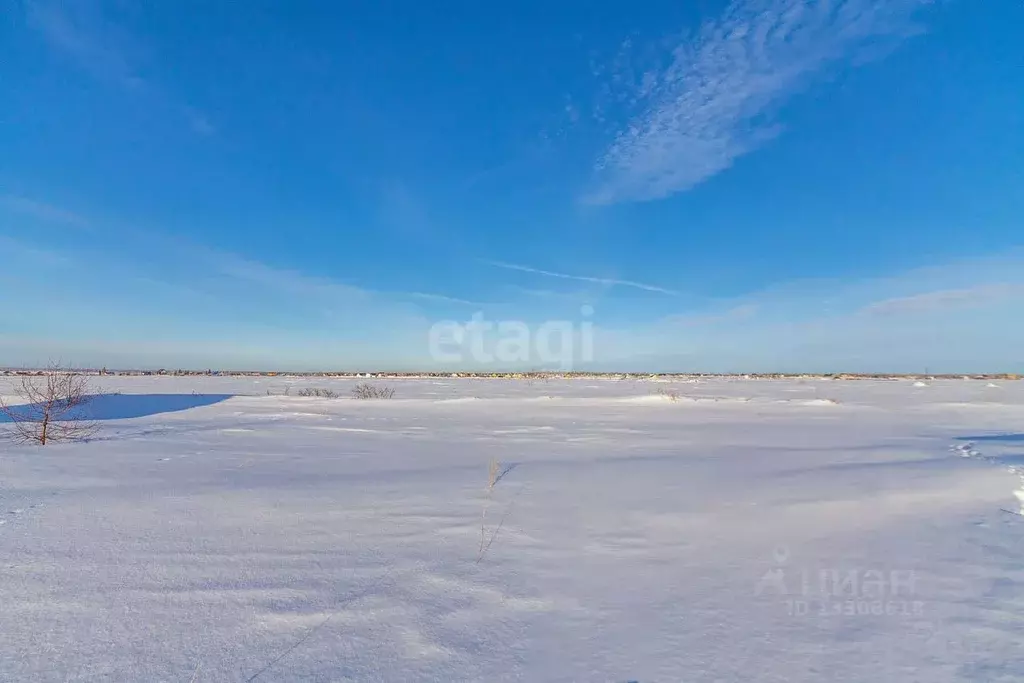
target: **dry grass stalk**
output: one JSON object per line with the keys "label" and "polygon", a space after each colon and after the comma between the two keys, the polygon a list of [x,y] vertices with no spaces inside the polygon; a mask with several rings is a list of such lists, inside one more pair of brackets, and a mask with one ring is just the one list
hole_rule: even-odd
{"label": "dry grass stalk", "polygon": [[487,517],[490,506],[493,500],[493,493],[497,484],[517,466],[513,463],[503,467],[498,459],[490,458],[488,465],[488,475],[486,493],[482,509],[480,536],[480,542],[476,562],[479,563],[493,543],[501,529],[511,507],[504,514],[492,533],[488,534],[487,525]]}
{"label": "dry grass stalk", "polygon": [[664,388],[660,388],[657,390],[657,394],[666,398],[671,401],[675,402],[679,400],[679,395],[677,391],[673,389]]}

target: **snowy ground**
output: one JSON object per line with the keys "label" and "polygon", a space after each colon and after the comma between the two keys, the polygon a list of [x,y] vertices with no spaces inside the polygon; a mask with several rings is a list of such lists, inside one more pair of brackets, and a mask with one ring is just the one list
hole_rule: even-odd
{"label": "snowy ground", "polygon": [[[104,390],[124,392],[93,405],[103,431],[90,443],[41,448],[0,446],[0,681],[383,681],[780,682],[873,682],[1024,681],[1024,518],[1013,516],[1020,479],[1006,469],[1024,460],[1024,382],[794,381],[712,380],[695,384],[589,380],[537,382],[469,379],[389,381],[398,393],[390,402],[279,396],[287,386],[327,386],[347,395],[352,380],[101,378]],[[489,504],[484,491],[490,458],[518,465],[496,486]],[[485,538],[501,528],[479,563],[482,511],[486,505]],[[651,395],[660,388],[678,391],[679,401]],[[11,381],[0,378],[0,394],[10,394]]]}

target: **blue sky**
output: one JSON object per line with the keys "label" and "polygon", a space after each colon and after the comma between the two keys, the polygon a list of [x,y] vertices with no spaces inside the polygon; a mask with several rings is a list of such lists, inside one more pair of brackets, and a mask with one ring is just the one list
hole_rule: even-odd
{"label": "blue sky", "polygon": [[[663,371],[1021,371],[1024,367],[1024,83],[1019,40],[1024,4],[1008,0],[878,0],[601,3],[226,3],[15,0],[0,30],[0,288],[0,365],[38,365],[50,359],[90,366],[315,369],[498,369],[471,356],[441,362],[429,348],[430,329],[443,321],[521,321],[532,331],[551,321],[593,326],[593,357],[574,359],[576,367]],[[543,367],[546,361],[532,353],[515,367]]]}

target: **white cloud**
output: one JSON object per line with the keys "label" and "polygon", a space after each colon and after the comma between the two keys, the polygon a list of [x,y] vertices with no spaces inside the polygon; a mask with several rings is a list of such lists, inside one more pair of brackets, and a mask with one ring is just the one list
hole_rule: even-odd
{"label": "white cloud", "polygon": [[679,293],[666,288],[634,281],[600,277],[574,275],[551,271],[520,265],[495,261],[484,261],[488,264],[500,268],[558,278],[594,283],[609,286],[616,286],[632,288],[646,291],[666,294],[675,296]]}
{"label": "white cloud", "polygon": [[704,23],[694,37],[674,46],[668,64],[634,75],[611,75],[630,90],[615,99],[633,103],[638,109],[597,162],[598,187],[586,200],[598,204],[659,199],[686,190],[730,167],[737,158],[752,151],[779,133],[780,127],[772,122],[772,111],[832,63],[847,60],[854,64],[877,54],[880,39],[898,40],[913,32],[913,15],[927,0],[734,0],[720,18]]}

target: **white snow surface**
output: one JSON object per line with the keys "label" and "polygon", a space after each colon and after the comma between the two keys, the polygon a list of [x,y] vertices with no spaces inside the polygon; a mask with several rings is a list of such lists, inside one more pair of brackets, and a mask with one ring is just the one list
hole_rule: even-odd
{"label": "white snow surface", "polygon": [[[369,380],[396,388],[393,400],[360,401],[347,398],[355,380],[304,378],[96,378],[108,395],[92,403],[102,431],[89,443],[0,448],[0,681],[241,681],[820,682],[1024,682],[1024,520],[1016,512],[1017,465],[1024,464],[1024,382],[930,381],[927,392],[907,381],[705,380],[696,383],[582,379],[541,381],[470,379]],[[487,494],[489,459],[516,466]],[[339,399],[294,397],[301,386],[333,388]],[[0,378],[0,394],[12,396],[12,378]],[[481,526],[490,545],[480,559]]]}

